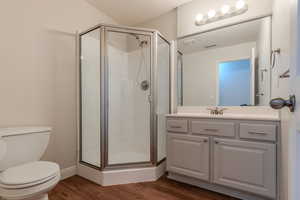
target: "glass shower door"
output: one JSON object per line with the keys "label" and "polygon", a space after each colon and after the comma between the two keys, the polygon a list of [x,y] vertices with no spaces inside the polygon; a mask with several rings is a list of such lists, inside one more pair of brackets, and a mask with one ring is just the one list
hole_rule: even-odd
{"label": "glass shower door", "polygon": [[108,143],[107,149],[108,153],[107,160],[107,166],[141,163],[147,163],[151,161],[151,154],[150,145],[151,141],[150,126],[150,107],[149,96],[151,92],[150,82],[151,54],[151,36],[146,34],[130,33],[113,29],[113,30],[107,29],[106,34],[107,73],[108,79],[108,114],[107,131],[106,135]]}
{"label": "glass shower door", "polygon": [[168,42],[158,35],[157,44],[157,79],[156,79],[158,87],[157,88],[157,101],[156,105],[157,113],[157,161],[159,162],[163,161],[166,157],[166,139],[167,135],[166,130],[166,114],[170,114],[170,45]]}
{"label": "glass shower door", "polygon": [[80,157],[80,161],[100,168],[100,111],[100,28],[94,30],[84,34],[80,36],[80,50],[81,54],[80,61],[80,85],[81,117],[80,121],[81,129],[81,137],[80,144],[81,150]]}

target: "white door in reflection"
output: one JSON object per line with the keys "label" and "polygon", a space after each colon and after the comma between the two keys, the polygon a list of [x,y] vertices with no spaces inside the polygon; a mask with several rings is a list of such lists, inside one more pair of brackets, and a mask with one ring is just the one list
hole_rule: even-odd
{"label": "white door in reflection", "polygon": [[234,60],[232,61],[220,62],[218,65],[218,106],[232,106],[251,105],[251,85],[252,80],[251,65],[251,59]]}

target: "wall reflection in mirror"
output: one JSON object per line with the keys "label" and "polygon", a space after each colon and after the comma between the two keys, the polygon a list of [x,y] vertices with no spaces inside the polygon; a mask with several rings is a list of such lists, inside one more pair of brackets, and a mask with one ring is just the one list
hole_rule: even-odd
{"label": "wall reflection in mirror", "polygon": [[177,92],[178,96],[177,100],[178,105],[189,106],[263,106],[269,103],[271,93],[270,88],[271,77],[270,70],[271,36],[271,18],[267,17],[210,31],[187,37],[178,40],[177,84],[178,90]]}

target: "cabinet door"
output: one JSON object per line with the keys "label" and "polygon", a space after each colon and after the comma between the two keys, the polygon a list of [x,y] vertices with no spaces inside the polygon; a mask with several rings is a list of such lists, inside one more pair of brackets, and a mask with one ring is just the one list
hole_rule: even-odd
{"label": "cabinet door", "polygon": [[238,141],[215,139],[214,142],[214,164],[213,181],[215,183],[261,195],[268,197],[275,198],[276,196],[276,157],[275,144]]}
{"label": "cabinet door", "polygon": [[192,136],[175,134],[168,133],[167,154],[167,167],[169,171],[196,178],[203,180],[209,180],[209,137]]}

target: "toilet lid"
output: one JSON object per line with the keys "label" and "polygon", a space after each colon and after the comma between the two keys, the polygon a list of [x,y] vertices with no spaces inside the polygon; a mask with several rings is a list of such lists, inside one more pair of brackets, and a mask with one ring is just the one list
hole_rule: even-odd
{"label": "toilet lid", "polygon": [[52,162],[40,161],[35,161],[37,162],[33,162],[14,167],[8,169],[0,173],[0,183],[6,185],[12,185],[10,186],[16,185],[33,184],[42,180],[47,179],[51,177],[56,176],[60,169],[59,168],[58,164]]}

